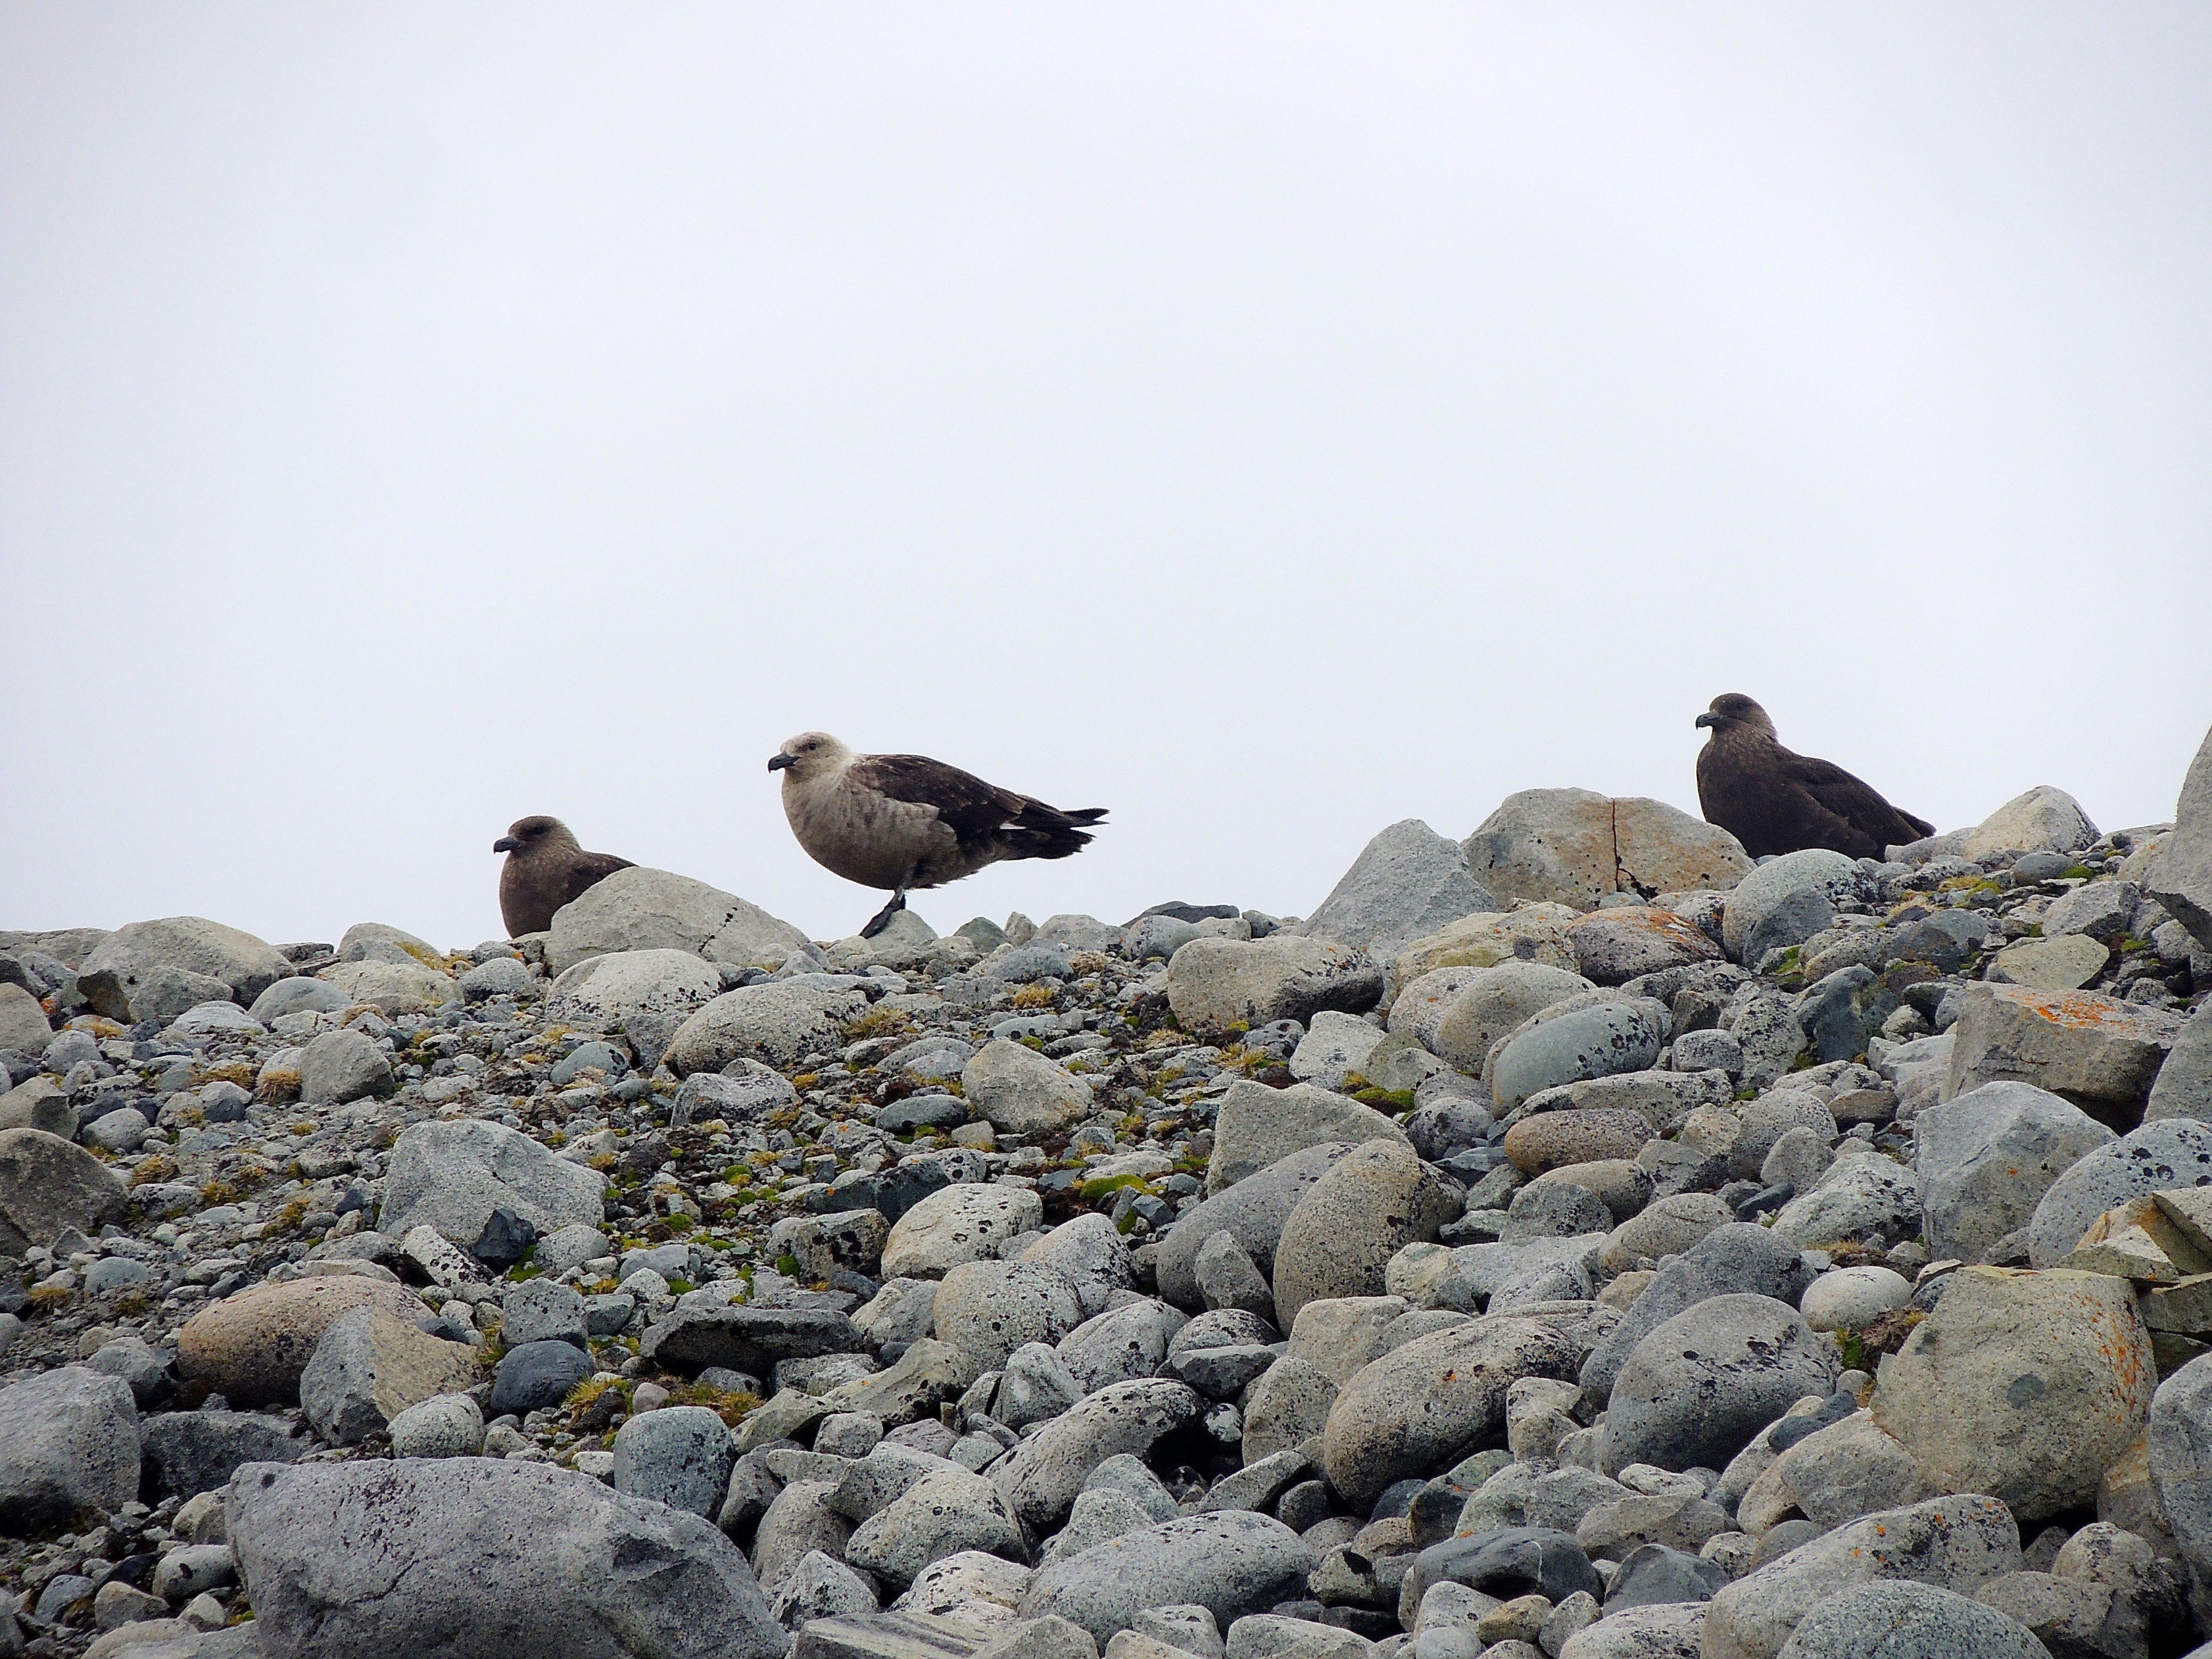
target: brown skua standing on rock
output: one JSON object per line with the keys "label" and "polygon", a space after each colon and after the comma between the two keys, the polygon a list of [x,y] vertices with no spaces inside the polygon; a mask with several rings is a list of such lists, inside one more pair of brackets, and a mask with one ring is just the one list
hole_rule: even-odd
{"label": "brown skua standing on rock", "polygon": [[939,886],[1003,860],[1069,857],[1094,838],[1085,831],[1104,818],[1104,807],[1066,812],[932,758],[911,755],[859,755],[827,732],[809,732],[793,738],[768,763],[769,770],[784,772],[781,800],[799,845],[818,863],[848,880],[892,892],[892,899],[860,931],[865,939],[880,932],[905,905],[908,890]]}
{"label": "brown skua standing on rock", "polygon": [[555,912],[614,872],[632,866],[632,861],[611,854],[584,851],[568,826],[550,816],[535,815],[517,820],[493,845],[493,851],[507,854],[501,876],[499,895],[504,924],[510,939],[549,929]]}
{"label": "brown skua standing on rock", "polygon": [[1911,842],[1935,833],[1931,823],[1895,807],[1862,780],[1825,760],[1797,755],[1779,744],[1772,721],[1759,703],[1741,693],[1718,696],[1694,723],[1712,732],[1697,762],[1697,781],[1704,817],[1736,836],[1753,858],[1822,847],[1852,858],[1882,859],[1887,847]]}

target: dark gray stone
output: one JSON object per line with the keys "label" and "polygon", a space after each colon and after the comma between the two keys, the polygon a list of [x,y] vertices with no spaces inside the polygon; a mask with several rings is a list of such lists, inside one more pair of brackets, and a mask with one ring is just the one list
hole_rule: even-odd
{"label": "dark gray stone", "polygon": [[1632,1607],[1707,1601],[1729,1581],[1727,1571],[1718,1564],[1664,1545],[1646,1543],[1624,1556],[1604,1599],[1603,1612],[1608,1615]]}
{"label": "dark gray stone", "polygon": [[586,1353],[567,1341],[554,1340],[527,1343],[507,1352],[496,1368],[489,1409],[491,1416],[521,1413],[560,1404],[572,1389],[592,1375],[595,1366]]}

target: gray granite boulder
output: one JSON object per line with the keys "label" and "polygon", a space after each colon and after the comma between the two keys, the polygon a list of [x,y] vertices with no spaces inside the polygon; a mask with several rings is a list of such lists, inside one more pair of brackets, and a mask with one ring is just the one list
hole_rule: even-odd
{"label": "gray granite boulder", "polygon": [[1798,1248],[1753,1223],[1719,1225],[1662,1267],[1616,1326],[1599,1340],[1581,1368],[1580,1379],[1586,1403],[1593,1411],[1604,1409],[1622,1366],[1640,1343],[1667,1320],[1717,1295],[1745,1294],[1771,1297],[1794,1307],[1814,1278]]}
{"label": "gray granite boulder", "polygon": [[2123,1203],[2160,1189],[2212,1185],[2212,1125],[2181,1117],[2150,1122],[2081,1157],[2046,1188],[2027,1225],[2030,1266],[2040,1268],[2054,1266],[2074,1250],[2082,1235],[2100,1214]]}
{"label": "gray granite boulder", "polygon": [[1304,925],[1307,934],[1348,946],[1389,953],[1407,939],[1424,936],[1466,915],[1498,910],[1498,902],[1469,875],[1464,850],[1418,819],[1408,818],[1382,830],[1371,840]]}
{"label": "gray granite boulder", "polygon": [[1249,1511],[1226,1510],[1188,1516],[1109,1540],[1038,1571],[1022,1598],[1020,1611],[1028,1617],[1058,1615],[1081,1627],[1103,1644],[1131,1624],[1138,1613],[1150,1607],[1189,1605],[1204,1606],[1221,1626],[1301,1595],[1317,1559],[1316,1552],[1280,1521]]}
{"label": "gray granite boulder", "polygon": [[1915,1164],[1922,1187],[1925,1243],[1932,1257],[1977,1261],[1989,1247],[2028,1222],[2049,1187],[2085,1157],[2116,1139],[2112,1131],[2057,1095],[2019,1081],[1989,1083],[1919,1113],[1913,1120]]}
{"label": "gray granite boulder", "polygon": [[225,1492],[227,1529],[251,1593],[263,1646],[299,1659],[351,1659],[366,1653],[440,1653],[455,1659],[507,1659],[521,1653],[557,1653],[581,1659],[778,1659],[788,1648],[740,1551],[709,1522],[664,1504],[622,1495],[584,1474],[542,1464],[474,1458],[452,1460],[245,1466]]}
{"label": "gray granite boulder", "polygon": [[1609,1473],[1641,1462],[1662,1468],[1723,1468],[1748,1441],[1802,1396],[1829,1395],[1837,1372],[1832,1349],[1810,1330],[1790,1305],[1764,1295],[1729,1294],[1705,1299],[1656,1327],[1630,1354],[1610,1392],[1604,1462]]}
{"label": "gray granite boulder", "polygon": [[0,1390],[0,1532],[17,1537],[60,1523],[83,1510],[115,1510],[139,1495],[140,1437],[136,1405],[130,1387],[122,1379],[81,1366],[70,1365],[34,1376]]}
{"label": "gray granite boulder", "polygon": [[560,1158],[528,1135],[484,1119],[418,1122],[403,1132],[392,1151],[379,1218],[379,1230],[394,1237],[404,1237],[413,1226],[428,1225],[465,1250],[475,1245],[496,1210],[507,1209],[532,1223],[542,1237],[570,1224],[597,1225],[603,1218],[603,1193],[607,1179],[600,1172]]}

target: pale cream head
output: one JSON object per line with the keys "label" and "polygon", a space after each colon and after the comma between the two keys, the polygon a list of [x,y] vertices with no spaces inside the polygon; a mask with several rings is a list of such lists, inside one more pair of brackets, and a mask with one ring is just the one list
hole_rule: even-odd
{"label": "pale cream head", "polygon": [[786,771],[787,782],[804,782],[837,773],[856,758],[853,751],[833,735],[819,732],[803,732],[786,741],[768,763],[768,769]]}

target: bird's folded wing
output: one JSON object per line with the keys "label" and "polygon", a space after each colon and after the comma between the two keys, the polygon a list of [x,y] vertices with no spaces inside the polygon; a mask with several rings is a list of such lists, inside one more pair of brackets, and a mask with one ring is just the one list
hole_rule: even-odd
{"label": "bird's folded wing", "polygon": [[1922,822],[1899,810],[1864,781],[1826,760],[1785,752],[1784,774],[1829,812],[1880,843],[1894,841],[1898,823],[1917,825]]}
{"label": "bird's folded wing", "polygon": [[596,853],[582,853],[571,860],[567,872],[566,892],[563,902],[572,902],[597,883],[618,870],[633,866],[633,861],[615,855]]}
{"label": "bird's folded wing", "polygon": [[874,790],[892,799],[933,808],[963,844],[995,832],[1032,805],[1025,797],[993,785],[956,767],[921,756],[892,754],[867,757],[854,764],[847,775],[854,783]]}

